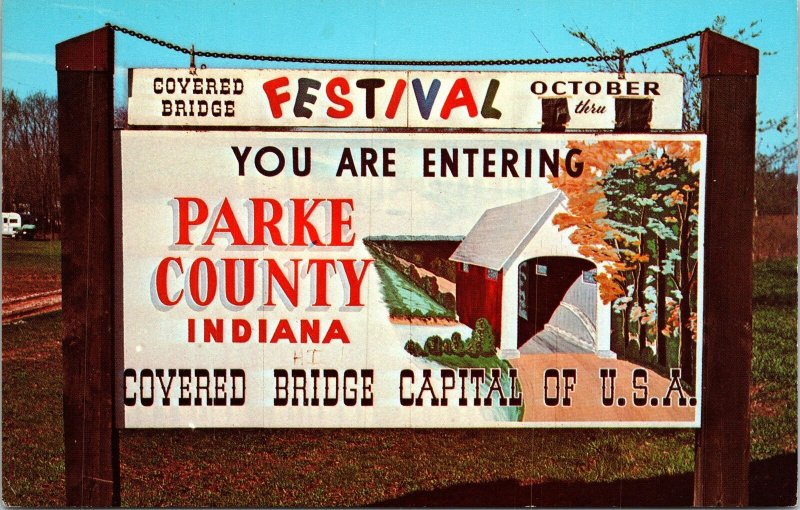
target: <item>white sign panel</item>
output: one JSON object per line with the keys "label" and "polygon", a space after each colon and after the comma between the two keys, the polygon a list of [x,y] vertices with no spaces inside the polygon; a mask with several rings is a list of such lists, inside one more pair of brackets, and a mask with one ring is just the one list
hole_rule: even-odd
{"label": "white sign panel", "polygon": [[[705,138],[701,135],[560,135],[440,133],[270,133],[250,131],[140,131],[121,131],[121,249],[123,264],[120,300],[124,333],[117,366],[120,423],[126,427],[353,427],[698,426],[700,404],[700,330],[702,311],[702,187]],[[687,348],[697,352],[688,362],[677,353]]]}
{"label": "white sign panel", "polygon": [[642,100],[646,103],[645,114],[650,116],[650,128],[656,130],[681,130],[683,85],[681,76],[675,74],[629,73],[621,77],[616,73],[447,72],[401,71],[371,71],[199,69],[192,73],[187,69],[132,69],[130,78],[129,123],[134,126],[355,127],[383,128],[504,128],[541,129],[547,121],[571,129],[611,129],[615,127],[617,103],[627,99]]}

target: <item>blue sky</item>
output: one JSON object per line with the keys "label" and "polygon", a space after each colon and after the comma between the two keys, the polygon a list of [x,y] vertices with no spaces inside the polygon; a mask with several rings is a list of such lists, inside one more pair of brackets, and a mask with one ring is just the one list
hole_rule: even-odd
{"label": "blue sky", "polygon": [[[796,117],[797,102],[797,5],[794,0],[660,1],[611,0],[603,2],[579,0],[507,2],[469,1],[454,2],[406,1],[316,1],[196,0],[191,2],[124,0],[4,0],[2,10],[2,85],[23,95],[40,90],[55,95],[54,44],[112,22],[186,47],[194,43],[198,50],[301,56],[392,59],[475,59],[592,56],[591,48],[566,33],[565,26],[583,28],[608,47],[621,46],[629,52],[709,26],[716,15],[726,15],[730,32],[760,19],[761,36],[750,43],[777,55],[762,57],[758,99],[763,118]],[[188,57],[118,33],[116,60],[119,72],[128,67],[188,67]],[[279,67],[242,61],[198,59],[210,67]],[[520,70],[586,70],[583,65],[504,68]],[[117,72],[117,101],[125,100],[126,73]],[[658,71],[661,53],[650,53],[650,68]]]}

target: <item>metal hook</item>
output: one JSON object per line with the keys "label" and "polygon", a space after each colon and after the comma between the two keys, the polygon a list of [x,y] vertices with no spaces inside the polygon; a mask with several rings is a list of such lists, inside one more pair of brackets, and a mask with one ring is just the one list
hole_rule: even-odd
{"label": "metal hook", "polygon": [[192,44],[190,52],[190,56],[189,73],[193,75],[196,75],[195,57],[195,49],[194,44]]}
{"label": "metal hook", "polygon": [[620,49],[618,52],[619,59],[618,70],[618,78],[621,79],[625,79],[625,54],[624,50]]}

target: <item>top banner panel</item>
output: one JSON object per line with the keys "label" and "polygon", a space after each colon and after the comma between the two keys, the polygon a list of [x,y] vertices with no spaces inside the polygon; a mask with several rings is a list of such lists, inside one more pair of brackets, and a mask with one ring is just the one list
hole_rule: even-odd
{"label": "top banner panel", "polygon": [[677,130],[682,128],[682,77],[676,74],[628,73],[621,78],[617,73],[559,73],[428,71],[358,71],[257,69],[199,69],[194,72],[185,69],[131,69],[130,74],[129,122],[131,126],[229,127],[289,128],[294,127],[510,129],[539,129],[553,124],[570,129],[613,129],[620,115],[630,112],[648,117],[650,128],[656,130]]}

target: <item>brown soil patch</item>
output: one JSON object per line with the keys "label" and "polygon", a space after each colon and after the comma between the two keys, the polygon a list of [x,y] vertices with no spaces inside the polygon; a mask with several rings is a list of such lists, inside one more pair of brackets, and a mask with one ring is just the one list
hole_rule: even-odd
{"label": "brown soil patch", "polygon": [[57,273],[53,274],[22,270],[17,270],[12,274],[4,268],[3,274],[2,291],[3,302],[11,298],[43,292],[57,290],[61,288],[61,275]]}

